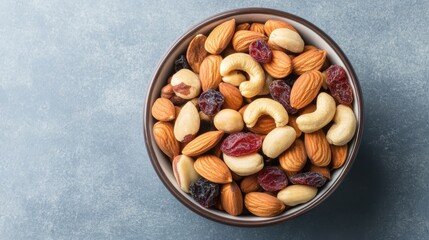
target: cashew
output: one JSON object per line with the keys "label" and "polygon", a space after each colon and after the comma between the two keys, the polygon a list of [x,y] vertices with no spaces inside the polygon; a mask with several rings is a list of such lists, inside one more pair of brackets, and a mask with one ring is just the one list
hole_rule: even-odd
{"label": "cashew", "polygon": [[278,127],[269,132],[266,136],[263,141],[262,148],[263,153],[270,158],[276,158],[293,144],[296,138],[296,134],[295,129],[289,126],[285,126],[283,127]]}
{"label": "cashew", "polygon": [[223,154],[223,159],[226,164],[230,170],[240,176],[246,176],[259,172],[263,167],[264,165],[263,156],[257,153],[253,153],[243,156],[237,157],[229,156],[225,154]]}
{"label": "cashew", "polygon": [[231,85],[238,86],[243,82],[246,81],[246,77],[239,71],[232,71],[226,76],[222,77],[222,80],[227,83],[230,83]]}
{"label": "cashew", "polygon": [[273,81],[273,77],[266,73],[265,75],[266,75],[264,86],[261,92],[258,93],[258,96],[262,95],[266,95],[270,94],[270,90],[269,87],[270,85]]}
{"label": "cashew", "polygon": [[333,118],[335,114],[336,109],[336,105],[335,101],[332,96],[324,92],[320,92],[317,98],[317,107],[315,111],[310,113],[300,115],[296,120],[298,127],[302,132],[306,133],[310,133],[318,130],[322,128],[330,122]]}
{"label": "cashew", "polygon": [[237,70],[241,70],[246,72],[249,76],[249,81],[245,81],[240,83],[239,88],[242,96],[249,98],[256,96],[263,89],[265,81],[265,74],[263,69],[259,63],[248,54],[244,53],[234,53],[224,58],[221,63],[220,68],[220,72],[223,77],[230,75],[232,71]]}
{"label": "cashew", "polygon": [[271,116],[275,121],[277,127],[285,126],[288,122],[288,114],[284,107],[278,102],[272,99],[266,98],[259,98],[250,103],[245,110],[243,115],[243,119],[246,124],[248,128],[254,127],[259,117],[265,114]]}
{"label": "cashew", "polygon": [[181,69],[172,76],[171,81],[171,85],[176,95],[184,99],[190,99],[194,98],[198,96],[201,90],[201,83],[197,74],[188,69]]}
{"label": "cashew", "polygon": [[200,126],[200,117],[197,109],[191,101],[188,101],[181,109],[176,119],[174,126],[174,135],[177,140],[181,142],[187,142],[195,136],[199,130]]}
{"label": "cashew", "polygon": [[277,46],[295,53],[299,53],[303,51],[304,49],[304,42],[300,35],[296,32],[287,28],[279,28],[272,31],[269,37],[269,41],[268,42]]}
{"label": "cashew", "polygon": [[338,146],[344,145],[348,143],[352,139],[354,135],[356,130],[357,124],[356,116],[351,108],[345,105],[341,104],[337,106],[336,111],[334,118],[334,124],[330,128],[327,133],[326,137],[329,143]]}
{"label": "cashew", "polygon": [[289,206],[295,206],[299,204],[305,203],[309,201],[315,197],[317,193],[318,189],[315,187],[304,185],[291,185],[278,192],[277,197],[280,200],[286,205]]}
{"label": "cashew", "polygon": [[215,126],[218,130],[223,131],[227,133],[231,133],[238,132],[242,130],[244,126],[243,120],[241,115],[239,112],[232,109],[224,109],[220,111],[215,115],[213,122]]}

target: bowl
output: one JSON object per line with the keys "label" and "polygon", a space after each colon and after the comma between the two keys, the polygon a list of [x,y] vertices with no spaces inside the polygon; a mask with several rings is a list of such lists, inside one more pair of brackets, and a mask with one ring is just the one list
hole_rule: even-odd
{"label": "bowl", "polygon": [[[328,198],[341,183],[352,166],[357,154],[362,138],[364,118],[363,111],[363,100],[360,86],[356,75],[351,64],[341,49],[327,34],[311,23],[299,17],[289,13],[273,9],[259,8],[243,8],[219,13],[197,24],[177,39],[165,53],[155,70],[147,94],[143,116],[143,125],[145,141],[150,160],[157,174],[162,182],[175,198],[188,208],[200,215],[209,219],[225,224],[248,227],[269,225],[289,220],[309,211]],[[194,36],[200,33],[207,35],[214,27],[231,18],[235,18],[237,24],[245,22],[264,22],[269,19],[279,19],[290,23],[296,28],[307,44],[311,44],[327,51],[327,55],[330,62],[341,66],[345,69],[352,87],[354,98],[352,105],[358,123],[354,138],[348,143],[349,150],[346,162],[342,167],[333,172],[331,178],[311,201],[286,210],[282,214],[272,217],[259,217],[251,215],[233,216],[213,208],[208,209],[203,207],[193,200],[190,195],[182,191],[176,182],[172,169],[171,161],[158,148],[154,139],[152,128],[156,121],[151,114],[151,107],[160,94],[161,88],[167,83],[167,79],[174,73],[173,67],[175,59],[181,54],[185,53],[188,45]]]}

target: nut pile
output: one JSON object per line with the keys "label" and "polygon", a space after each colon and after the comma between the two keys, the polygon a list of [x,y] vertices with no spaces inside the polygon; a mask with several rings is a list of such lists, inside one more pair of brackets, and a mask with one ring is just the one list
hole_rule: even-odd
{"label": "nut pile", "polygon": [[198,34],[192,39],[185,54],[178,56],[174,66],[175,73],[169,78],[151,109],[152,115],[157,121],[153,127],[153,134],[159,149],[171,159],[174,175],[180,188],[204,207],[225,211],[234,216],[248,214],[265,217],[278,215],[288,208],[310,201],[330,178],[332,171],[343,166],[348,154],[348,143],[354,136],[358,122],[351,107],[353,100],[352,89],[345,71],[341,66],[330,65],[326,51],[306,44],[296,29],[288,23],[280,20],[269,20],[264,23],[248,23],[236,24],[235,19],[230,19],[215,27],[208,35]]}

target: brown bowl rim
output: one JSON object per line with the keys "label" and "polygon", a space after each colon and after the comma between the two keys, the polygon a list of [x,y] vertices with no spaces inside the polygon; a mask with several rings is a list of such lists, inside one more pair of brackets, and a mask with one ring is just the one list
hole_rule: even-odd
{"label": "brown bowl rim", "polygon": [[[145,144],[152,164],[158,176],[164,185],[176,199],[194,212],[204,217],[220,223],[234,226],[247,227],[265,226],[283,222],[290,220],[307,212],[317,206],[333,193],[344,179],[356,158],[361,142],[363,133],[364,125],[363,97],[360,85],[356,74],[350,62],[344,53],[334,40],[323,31],[309,21],[290,13],[274,9],[266,8],[239,8],[218,13],[200,22],[192,27],[177,39],[164,54],[159,63],[156,67],[149,86],[143,108],[143,128]],[[250,14],[250,13],[259,14],[269,14],[274,16],[287,18],[300,23],[316,33],[330,45],[344,64],[350,75],[351,80],[356,90],[357,94],[354,98],[359,99],[357,106],[359,112],[358,127],[356,135],[356,143],[351,151],[350,161],[346,162],[346,165],[335,183],[326,190],[322,196],[320,196],[306,207],[289,215],[281,215],[269,218],[263,218],[259,221],[254,221],[243,219],[238,220],[230,218],[226,218],[203,210],[190,201],[179,192],[168,179],[161,167],[157,159],[153,149],[153,143],[151,139],[152,129],[147,119],[151,118],[151,112],[145,110],[150,109],[152,103],[150,94],[155,86],[155,79],[157,79],[160,73],[159,69],[165,62],[170,52],[182,41],[190,36],[194,36],[200,28],[215,21],[237,15]]]}

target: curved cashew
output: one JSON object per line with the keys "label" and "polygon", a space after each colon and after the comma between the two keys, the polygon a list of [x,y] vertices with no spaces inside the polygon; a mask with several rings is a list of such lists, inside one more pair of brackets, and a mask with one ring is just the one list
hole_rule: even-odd
{"label": "curved cashew", "polygon": [[230,83],[231,85],[238,86],[243,82],[247,80],[245,76],[241,72],[237,70],[238,71],[232,71],[226,76],[222,77],[222,80],[227,83]]}
{"label": "curved cashew", "polygon": [[263,141],[262,148],[263,153],[270,158],[276,158],[293,144],[296,138],[296,134],[295,129],[289,126],[285,126],[283,127],[278,127],[269,132],[266,136]]}
{"label": "curved cashew", "polygon": [[284,107],[278,102],[272,99],[266,98],[259,98],[250,103],[245,110],[243,115],[243,119],[246,124],[248,128],[254,127],[259,117],[263,115],[270,115],[275,121],[276,127],[280,127],[285,126],[288,122],[288,114]]}
{"label": "curved cashew", "polygon": [[263,156],[257,153],[252,153],[254,154],[250,154],[243,156],[237,157],[229,156],[225,154],[223,154],[223,160],[230,170],[240,176],[246,176],[259,172],[263,167],[264,165]]}
{"label": "curved cashew", "polygon": [[248,54],[244,53],[236,53],[229,55],[222,60],[220,67],[220,74],[224,77],[230,75],[232,71],[237,70],[241,70],[246,72],[249,76],[249,81],[245,81],[240,83],[239,87],[241,94],[245,97],[250,98],[256,96],[263,89],[265,81],[265,74],[263,69],[259,63],[255,60]]}
{"label": "curved cashew", "polygon": [[352,109],[345,105],[341,104],[337,106],[336,111],[334,118],[334,124],[330,128],[327,133],[326,137],[329,143],[337,146],[341,146],[347,144],[354,136],[357,125],[357,121],[354,113]]}
{"label": "curved cashew", "polygon": [[310,113],[300,115],[296,120],[298,127],[302,132],[306,133],[310,133],[318,130],[322,128],[330,122],[333,118],[335,114],[336,108],[336,104],[334,98],[330,95],[324,92],[320,92],[317,98],[317,107],[315,111]]}

